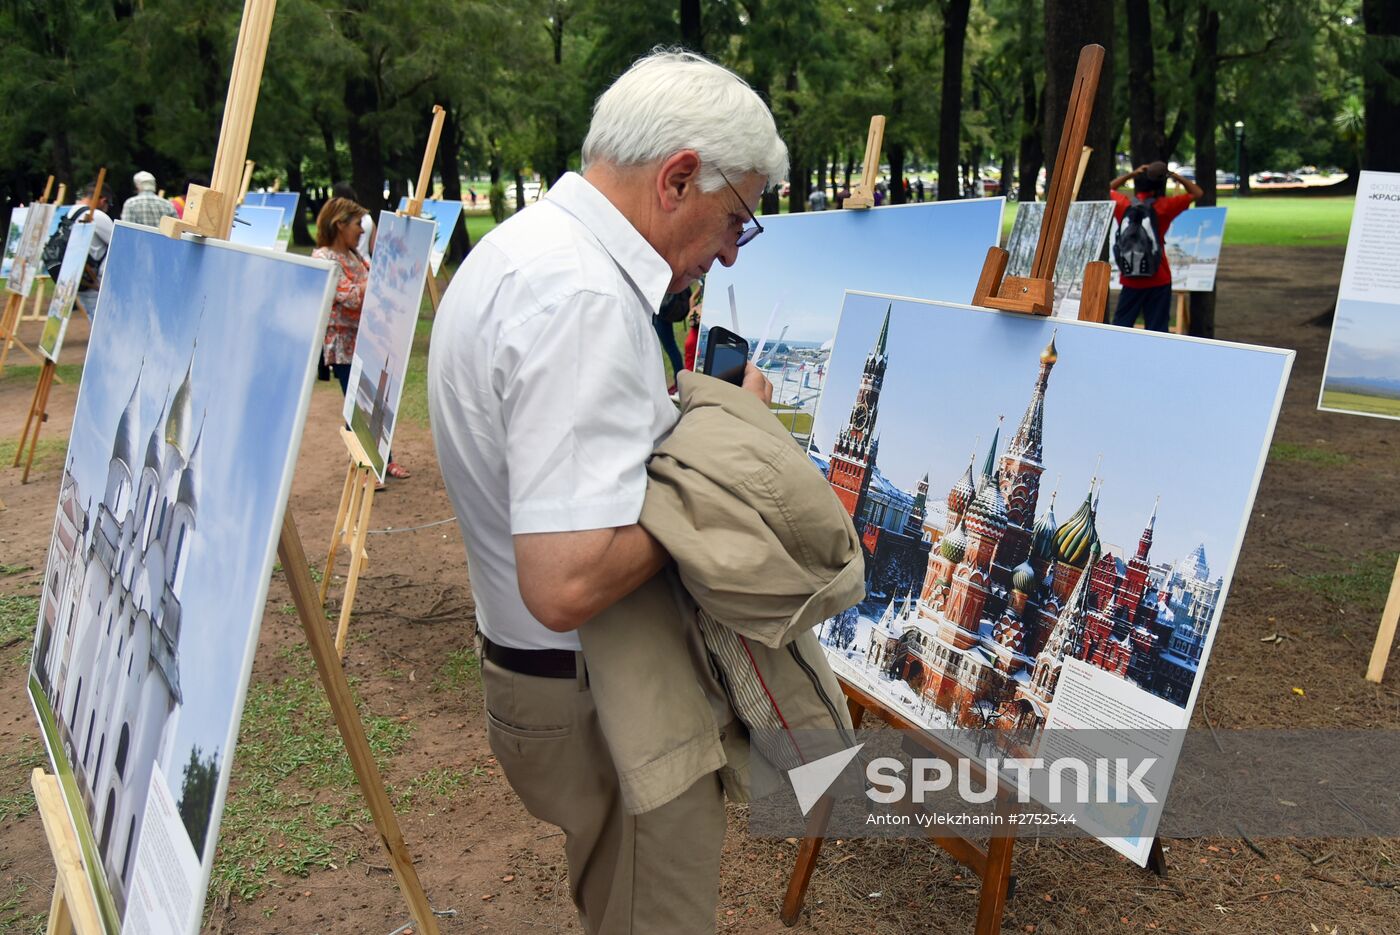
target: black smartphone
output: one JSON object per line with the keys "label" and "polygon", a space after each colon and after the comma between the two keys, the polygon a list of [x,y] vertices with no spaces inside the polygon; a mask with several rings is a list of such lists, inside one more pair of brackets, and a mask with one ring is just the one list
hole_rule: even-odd
{"label": "black smartphone", "polygon": [[737,386],[742,385],[750,348],[746,339],[723,327],[713,326],[708,331],[706,349],[704,360],[704,372],[709,375],[731,383]]}

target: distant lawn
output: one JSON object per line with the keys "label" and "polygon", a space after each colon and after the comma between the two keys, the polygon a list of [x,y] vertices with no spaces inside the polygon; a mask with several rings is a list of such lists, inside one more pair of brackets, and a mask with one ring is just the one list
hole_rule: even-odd
{"label": "distant lawn", "polygon": [[[1238,198],[1227,192],[1219,198],[1218,205],[1228,209],[1225,230],[1225,245],[1302,246],[1340,246],[1346,243],[1354,201],[1352,197],[1303,197],[1268,195],[1251,195]],[[1008,202],[1003,221],[1003,244],[1013,225],[1017,204]]]}
{"label": "distant lawn", "polygon": [[1400,399],[1324,389],[1321,405],[1326,408],[1369,414],[1400,418]]}

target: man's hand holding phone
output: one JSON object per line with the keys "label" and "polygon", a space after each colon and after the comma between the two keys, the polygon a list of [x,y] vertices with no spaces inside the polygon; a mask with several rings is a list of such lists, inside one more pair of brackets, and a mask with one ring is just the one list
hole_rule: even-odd
{"label": "man's hand holding phone", "polygon": [[741,388],[754,394],[766,405],[771,404],[772,392],[772,385],[763,374],[752,362],[747,362],[745,368]]}

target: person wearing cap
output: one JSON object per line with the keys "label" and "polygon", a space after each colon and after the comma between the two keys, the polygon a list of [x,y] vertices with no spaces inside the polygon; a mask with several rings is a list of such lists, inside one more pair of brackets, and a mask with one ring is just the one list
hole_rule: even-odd
{"label": "person wearing cap", "polygon": [[177,217],[178,213],[170,201],[158,195],[155,177],[150,172],[138,171],[133,177],[133,182],[138,194],[126,200],[122,207],[121,220],[158,228],[162,217]]}
{"label": "person wearing cap", "polygon": [[[1203,194],[1203,190],[1193,181],[1170,171],[1163,161],[1142,164],[1132,171],[1113,180],[1110,184],[1110,198],[1114,201],[1115,223],[1121,223],[1133,200],[1117,190],[1130,180],[1134,181],[1136,201],[1150,202],[1156,222],[1156,233],[1163,245],[1172,220],[1187,209]],[[1122,275],[1120,296],[1113,317],[1113,324],[1132,328],[1140,315],[1147,330],[1166,332],[1169,326],[1172,285],[1172,274],[1164,248],[1157,271],[1147,276]],[[1168,178],[1185,188],[1185,193],[1168,197],[1165,193]]]}

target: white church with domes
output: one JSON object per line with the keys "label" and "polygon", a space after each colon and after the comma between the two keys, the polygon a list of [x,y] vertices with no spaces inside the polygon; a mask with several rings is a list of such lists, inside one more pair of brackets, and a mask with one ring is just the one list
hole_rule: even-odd
{"label": "white church with domes", "polygon": [[180,675],[181,591],[197,528],[199,456],[203,425],[195,426],[191,394],[193,354],[182,379],[149,427],[139,425],[142,373],[138,375],[117,425],[100,503],[92,504],[92,492],[80,490],[69,463],[61,485],[58,516],[50,546],[32,674],[57,721],[60,740],[84,799],[87,817],[119,911],[125,905],[152,775],[169,766],[182,697]]}

